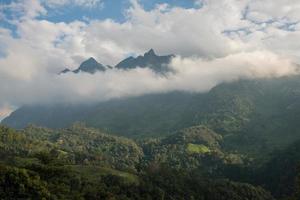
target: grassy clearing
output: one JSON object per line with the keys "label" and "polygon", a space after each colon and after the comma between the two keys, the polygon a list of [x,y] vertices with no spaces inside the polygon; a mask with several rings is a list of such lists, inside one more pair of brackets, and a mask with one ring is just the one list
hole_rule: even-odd
{"label": "grassy clearing", "polygon": [[189,143],[187,146],[187,151],[190,153],[194,153],[203,154],[211,152],[211,151],[207,146],[200,144],[201,145]]}

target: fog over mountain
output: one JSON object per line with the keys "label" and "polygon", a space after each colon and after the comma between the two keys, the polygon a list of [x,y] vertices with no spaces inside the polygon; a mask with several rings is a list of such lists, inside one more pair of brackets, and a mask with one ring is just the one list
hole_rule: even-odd
{"label": "fog over mountain", "polygon": [[[180,90],[195,92],[202,92],[207,91],[219,83],[237,80],[243,78],[278,77],[298,73],[299,49],[297,42],[300,36],[298,23],[300,16],[296,9],[299,5],[298,1],[290,0],[274,4],[270,1],[231,0],[219,1],[210,0],[202,1],[195,1],[193,8],[187,8],[165,4],[158,4],[153,8],[145,9],[140,1],[131,0],[128,7],[124,9],[125,20],[119,21],[110,18],[102,19],[91,19],[87,18],[61,22],[53,21],[47,18],[51,10],[66,5],[50,1],[21,1],[2,3],[0,9],[0,46],[0,100],[1,114],[6,113],[8,108],[18,107],[25,104],[65,102],[73,103],[101,101],[114,98]],[[174,55],[167,67],[171,70],[163,75],[157,73],[150,67],[140,67],[127,70],[117,67],[104,71],[107,65],[114,66],[129,55],[137,56],[142,55],[151,48],[155,50],[157,55]],[[71,70],[76,70],[80,64],[91,56],[101,64],[102,70],[93,72],[95,74],[79,73],[67,73],[59,75],[56,74],[68,66]]]}
{"label": "fog over mountain", "polygon": [[173,200],[177,199],[206,200],[300,200],[300,22],[300,0],[94,0],[0,0],[0,199],[22,199],[147,200],[156,199]]}

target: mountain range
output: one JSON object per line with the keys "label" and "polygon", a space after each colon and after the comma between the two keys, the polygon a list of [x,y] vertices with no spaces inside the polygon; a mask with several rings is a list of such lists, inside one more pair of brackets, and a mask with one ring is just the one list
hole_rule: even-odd
{"label": "mountain range", "polygon": [[[261,79],[245,79],[219,84],[207,92],[195,93],[176,91],[115,99],[96,103],[23,105],[0,123],[0,199],[10,198],[45,199],[167,199],[244,200],[274,200],[273,196],[281,200],[298,200],[300,196],[300,161],[300,131],[299,127],[300,115],[300,75]],[[129,70],[140,67],[149,68],[157,73],[163,73],[169,70],[167,66],[173,56],[158,56],[151,50],[142,56],[126,58],[114,67],[121,70]],[[73,71],[66,69],[60,73],[99,73],[112,69],[90,58]]]}
{"label": "mountain range", "polygon": [[81,64],[77,69],[73,70],[73,71],[67,68],[66,68],[59,73],[59,74],[63,74],[71,72],[76,73],[84,72],[87,73],[93,74],[97,72],[103,72],[110,69],[114,68],[118,69],[127,70],[136,68],[140,67],[141,68],[149,68],[154,71],[158,73],[168,72],[168,65],[173,57],[174,57],[174,55],[170,55],[162,56],[157,55],[153,49],[150,49],[149,51],[137,57],[136,58],[131,56],[123,60],[116,65],[117,66],[112,67],[108,65],[104,65],[98,62],[92,57],[85,61],[81,63]]}

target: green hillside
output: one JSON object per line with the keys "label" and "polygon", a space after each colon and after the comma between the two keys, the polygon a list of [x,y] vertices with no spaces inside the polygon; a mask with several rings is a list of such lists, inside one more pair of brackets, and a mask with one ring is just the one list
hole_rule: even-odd
{"label": "green hillside", "polygon": [[[300,139],[298,124],[298,120],[300,117],[300,110],[298,104],[300,97],[300,76],[287,77],[259,80],[242,80],[230,83],[225,83],[217,86],[206,93],[191,93],[177,92],[147,95],[122,99],[118,99],[91,105],[53,105],[25,106],[17,110],[1,122],[14,128],[23,128],[30,124],[53,128],[63,128],[71,126],[74,122],[79,121],[86,123],[88,126],[98,128],[108,133],[133,138],[138,138],[161,137],[172,134],[177,131],[192,126],[204,125],[222,135],[226,141],[227,147],[235,149],[239,146],[245,147],[244,152],[256,150],[269,152],[276,148],[282,148],[289,144],[296,139]],[[281,137],[283,133],[286,137]],[[251,143],[256,148],[251,147]]]}
{"label": "green hillside", "polygon": [[[245,199],[272,200],[272,195],[261,187],[255,186],[237,181],[231,181],[220,176],[215,178],[211,176],[216,167],[234,163],[228,161],[227,152],[223,153],[219,143],[223,137],[203,126],[185,129],[172,136],[159,140],[146,140],[138,142],[121,137],[112,136],[93,129],[87,128],[80,124],[75,124],[71,128],[56,130],[31,126],[23,130],[18,131],[1,126],[0,131],[0,152],[1,156],[0,171],[0,199],[134,199],[201,199],[213,200],[232,199],[241,200]],[[210,148],[209,152],[198,151],[200,147]],[[193,148],[197,147],[197,151],[190,151],[191,143]],[[174,161],[181,164],[174,166]]]}
{"label": "green hillside", "polygon": [[[16,111],[2,123],[21,128],[17,130],[1,126],[0,145],[1,166],[0,171],[0,192],[9,196],[16,194],[21,198],[45,197],[47,199],[212,199],[273,199],[272,195],[281,200],[293,200],[299,197],[299,169],[298,141],[300,141],[299,123],[300,115],[300,76],[287,77],[261,80],[243,80],[219,85],[204,94],[176,92],[135,97],[124,99],[117,99],[92,105],[78,105],[26,106]],[[30,125],[23,129],[29,123],[53,127],[54,129]]]}

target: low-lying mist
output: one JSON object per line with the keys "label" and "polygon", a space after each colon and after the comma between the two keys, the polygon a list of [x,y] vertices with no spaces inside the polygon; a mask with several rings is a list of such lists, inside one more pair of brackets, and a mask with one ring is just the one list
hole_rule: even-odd
{"label": "low-lying mist", "polygon": [[8,102],[13,105],[53,103],[90,103],[108,100],[114,98],[143,95],[143,94],[169,92],[175,90],[191,92],[204,92],[208,91],[213,87],[223,82],[228,82],[243,79],[264,78],[277,77],[296,74],[299,68],[287,59],[281,58],[277,55],[266,51],[256,51],[254,52],[233,54],[222,58],[212,59],[211,60],[199,58],[182,58],[178,56],[174,58],[169,65],[171,72],[164,74],[159,74],[154,72],[148,68],[138,68],[130,70],[126,70],[112,69],[105,72],[99,72],[95,74],[91,74],[82,72],[78,74],[70,73],[59,75],[42,71],[29,79],[20,79],[2,75],[1,80],[6,83],[0,85],[0,89],[1,93],[0,102]]}
{"label": "low-lying mist", "polygon": [[[4,3],[0,10],[0,19],[6,22],[8,26],[0,26],[0,118],[14,108],[27,104],[72,103],[88,103],[109,100],[107,99],[179,90],[191,92],[206,92],[219,83],[243,79],[264,78],[284,76],[298,73],[299,53],[299,46],[296,41],[300,39],[299,28],[299,16],[296,8],[299,3],[295,1],[292,2],[288,13],[279,2],[276,6],[270,1],[263,2],[255,1],[195,1],[195,8],[186,8],[164,4],[158,4],[150,10],[144,8],[140,1],[130,0],[128,7],[124,8],[124,20],[120,21],[108,18],[102,19],[78,19],[67,22],[55,22],[47,19],[47,14],[52,11],[46,1],[20,1],[9,3]],[[177,54],[170,64],[171,72],[163,75],[155,73],[147,68],[139,68],[127,71],[114,69],[92,75],[88,73],[56,75],[59,71],[66,67],[74,68],[85,59],[91,56],[97,59],[100,63],[107,64],[112,66],[125,57],[141,53],[150,48],[156,49],[159,54]],[[267,9],[271,3],[278,12],[274,13]]]}

